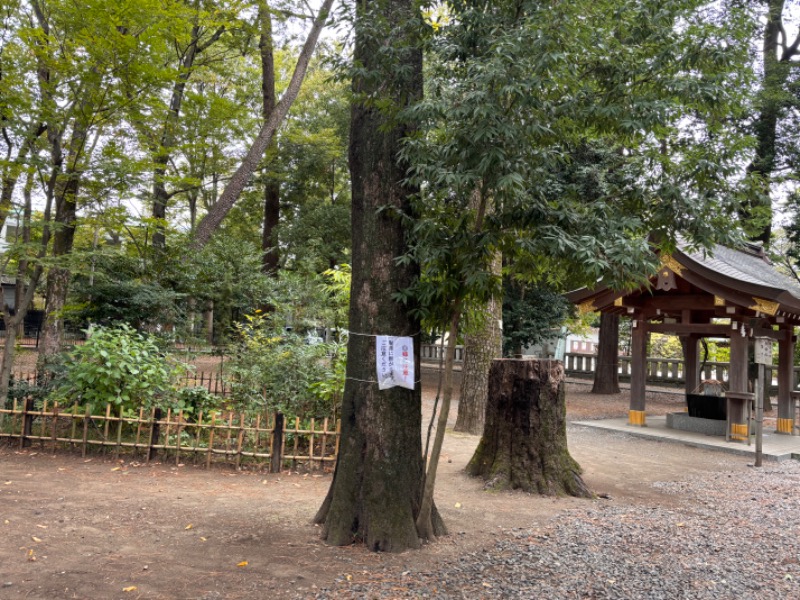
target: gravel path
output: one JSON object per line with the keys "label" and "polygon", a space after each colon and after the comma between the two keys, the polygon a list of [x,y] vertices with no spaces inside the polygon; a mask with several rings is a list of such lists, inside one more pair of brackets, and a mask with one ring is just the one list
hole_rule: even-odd
{"label": "gravel path", "polygon": [[420,571],[385,568],[348,579],[342,576],[333,587],[319,591],[316,598],[471,598],[624,599],[741,599],[800,598],[800,463],[791,461],[742,472],[722,472],[683,481],[653,484],[659,491],[680,500],[673,503],[617,506],[612,499],[569,510],[551,527],[533,530],[521,529],[503,531],[486,550],[446,559],[434,569]]}

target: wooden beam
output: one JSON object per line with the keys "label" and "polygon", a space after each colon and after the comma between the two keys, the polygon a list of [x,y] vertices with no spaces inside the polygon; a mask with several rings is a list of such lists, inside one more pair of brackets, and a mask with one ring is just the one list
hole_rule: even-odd
{"label": "wooden beam", "polygon": [[731,325],[717,324],[709,324],[693,323],[689,324],[681,323],[668,324],[660,323],[649,323],[647,326],[649,331],[660,333],[689,334],[697,334],[706,337],[710,336],[729,337],[733,332]]}

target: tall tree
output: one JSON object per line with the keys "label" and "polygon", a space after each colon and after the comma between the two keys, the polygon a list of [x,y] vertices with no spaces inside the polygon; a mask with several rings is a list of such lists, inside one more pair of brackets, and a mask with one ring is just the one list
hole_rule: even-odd
{"label": "tall tree", "polygon": [[[413,218],[410,200],[412,189],[403,183],[405,170],[396,159],[403,138],[413,130],[413,123],[391,118],[380,108],[390,105],[403,106],[420,98],[422,90],[422,53],[410,37],[417,19],[412,0],[370,0],[356,5],[354,62],[357,66],[353,80],[354,101],[351,118],[350,165],[352,184],[352,222],[353,252],[347,374],[342,410],[342,437],[333,482],[315,520],[324,524],[324,538],[333,545],[346,545],[357,539],[373,550],[396,551],[418,547],[420,538],[415,522],[420,509],[424,468],[421,439],[421,393],[418,385],[412,390],[396,387],[380,391],[376,384],[376,334],[415,336],[415,357],[419,357],[419,320],[392,296],[395,290],[409,287],[419,271],[415,264],[396,264],[396,259],[408,250],[403,218]],[[438,533],[443,527],[434,510]]]}
{"label": "tall tree", "polygon": [[753,181],[752,192],[740,208],[740,217],[746,230],[751,238],[769,245],[772,231],[772,206],[771,191],[776,171],[787,162],[795,162],[790,156],[796,144],[791,138],[781,139],[781,129],[787,127],[792,120],[796,121],[800,104],[795,90],[797,77],[795,71],[800,55],[800,30],[790,41],[787,21],[791,19],[792,3],[784,0],[763,0],[759,3],[765,7],[760,53],[761,57],[760,87],[756,100],[757,113],[752,127],[757,141],[754,157],[746,169]]}
{"label": "tall tree", "polygon": [[[276,108],[276,85],[272,17],[267,0],[263,0],[259,3],[258,16],[260,26],[259,47],[262,77],[262,113],[265,122]],[[274,177],[268,175],[264,183],[264,200],[262,242],[263,261],[262,268],[265,273],[276,273],[279,261],[279,251],[276,234],[280,218],[280,182]],[[274,155],[277,145],[274,137],[266,152]]]}
{"label": "tall tree", "polygon": [[324,0],[314,21],[298,58],[290,81],[284,93],[262,126],[258,134],[216,203],[208,212],[198,225],[195,232],[193,244],[196,249],[205,245],[238,200],[242,192],[263,159],[264,153],[269,146],[277,130],[288,114],[291,107],[298,95],[321,31],[328,19],[333,0]]}
{"label": "tall tree", "polygon": [[201,7],[199,1],[195,1],[192,10],[194,14],[186,25],[191,27],[187,42],[179,38],[174,39],[174,46],[177,53],[172,88],[157,140],[152,143],[153,163],[152,217],[158,221],[152,237],[153,248],[163,250],[165,243],[165,229],[162,223],[166,218],[167,203],[170,197],[167,187],[167,172],[177,140],[177,134],[182,107],[188,82],[195,70],[199,57],[221,38],[226,29],[226,25],[215,23]]}

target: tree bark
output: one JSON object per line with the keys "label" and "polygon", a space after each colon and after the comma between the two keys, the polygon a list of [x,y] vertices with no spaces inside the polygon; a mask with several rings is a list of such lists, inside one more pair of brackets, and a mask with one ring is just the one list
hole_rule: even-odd
{"label": "tree bark", "polygon": [[[464,341],[464,356],[457,419],[453,430],[479,435],[483,432],[488,391],[489,370],[493,360],[502,356],[502,331],[500,325],[502,318],[502,301],[498,298],[492,298],[485,308],[485,321],[480,329],[466,335]],[[502,263],[498,256],[492,267],[499,271]]]}
{"label": "tree bark", "polygon": [[[277,180],[267,174],[264,190],[264,218],[262,236],[262,269],[265,274],[276,274],[279,262],[279,248],[276,234],[280,216],[280,186]],[[261,32],[259,44],[262,72],[262,111],[266,123],[276,106],[275,74],[274,63],[274,48],[272,36],[272,20],[268,4],[265,0],[259,4],[259,17],[261,25]],[[276,150],[276,145],[274,136],[267,153]]]}
{"label": "tree bark", "polygon": [[591,393],[596,394],[620,394],[618,369],[619,365],[619,315],[601,312],[598,353],[593,386]]}
{"label": "tree bark", "polygon": [[581,468],[568,452],[566,433],[566,414],[563,367],[560,362],[548,360],[500,359],[492,363],[489,379],[489,396],[485,429],[479,445],[466,470],[471,475],[483,478],[490,489],[521,489],[528,492],[551,495],[592,496],[580,476]]}
{"label": "tree bark", "polygon": [[[395,210],[413,219],[409,195],[413,192],[403,184],[405,169],[395,160],[402,140],[411,128],[409,124],[392,122],[374,105],[366,106],[357,99],[373,96],[396,102],[412,102],[422,95],[422,55],[419,49],[407,48],[396,38],[391,38],[396,62],[380,77],[355,76],[353,84],[356,100],[352,108],[349,157],[352,185],[352,272],[347,374],[342,410],[342,438],[332,485],[315,521],[324,524],[323,537],[330,545],[346,545],[358,540],[374,551],[401,551],[421,545],[415,521],[421,507],[424,473],[421,437],[421,391],[418,383],[413,390],[396,387],[380,391],[376,383],[376,363],[375,334],[414,336],[415,373],[419,373],[419,320],[409,311],[415,307],[398,303],[393,297],[394,291],[409,287],[419,272],[417,265],[396,263],[395,259],[408,251],[402,220],[394,214]],[[370,0],[357,5],[355,61],[373,73],[385,66],[377,55],[375,28],[378,16],[392,27],[416,18],[411,0]],[[443,525],[434,507],[431,515],[437,535],[443,530]]]}

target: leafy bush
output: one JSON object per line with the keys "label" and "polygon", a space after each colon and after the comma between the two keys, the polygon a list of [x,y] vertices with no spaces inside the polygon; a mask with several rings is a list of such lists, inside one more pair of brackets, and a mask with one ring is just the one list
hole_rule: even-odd
{"label": "leafy bush", "polygon": [[69,401],[79,401],[95,408],[104,406],[110,402],[129,410],[137,410],[141,407],[149,408],[164,400],[168,403],[175,397],[177,377],[188,367],[161,353],[153,336],[144,335],[123,324],[113,327],[98,327],[93,329],[85,344],[77,347],[67,355],[64,372],[60,384],[59,393]]}
{"label": "leafy bush", "polygon": [[183,387],[176,393],[174,402],[170,404],[173,410],[182,410],[186,413],[196,416],[202,413],[207,415],[210,411],[219,410],[223,401],[222,397],[210,393],[206,387]]}
{"label": "leafy bush", "polygon": [[236,326],[238,343],[235,353],[228,369],[232,398],[238,410],[279,410],[288,416],[321,417],[331,414],[329,402],[312,391],[314,385],[329,378],[331,369],[328,344],[308,344],[303,334],[274,325],[275,317],[258,314],[245,317],[245,322]]}

